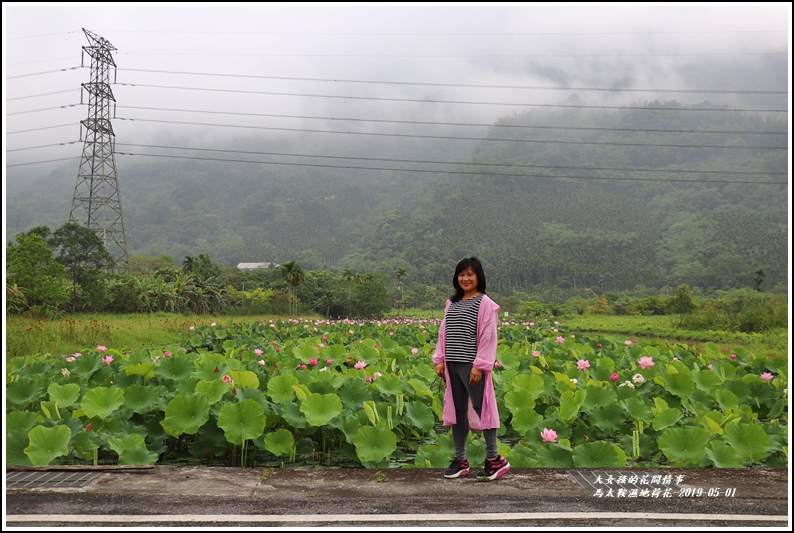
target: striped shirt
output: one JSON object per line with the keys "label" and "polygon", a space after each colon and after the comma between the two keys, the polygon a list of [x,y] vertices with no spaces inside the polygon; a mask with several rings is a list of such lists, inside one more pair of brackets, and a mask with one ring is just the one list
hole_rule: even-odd
{"label": "striped shirt", "polygon": [[476,358],[477,350],[477,324],[478,312],[482,297],[482,293],[476,297],[451,303],[446,316],[446,343],[445,348],[446,360],[452,362],[472,362]]}

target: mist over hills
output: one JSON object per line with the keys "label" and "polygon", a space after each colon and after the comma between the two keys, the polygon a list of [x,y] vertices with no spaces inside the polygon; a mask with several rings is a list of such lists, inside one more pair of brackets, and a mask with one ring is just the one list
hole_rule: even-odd
{"label": "mist over hills", "polygon": [[[752,286],[757,272],[763,270],[768,288],[787,283],[788,261],[788,97],[752,89],[787,87],[787,55],[731,55],[689,59],[651,74],[636,63],[623,65],[623,82],[583,60],[563,68],[535,62],[496,61],[490,65],[495,74],[522,68],[563,87],[615,87],[615,93],[572,89],[543,106],[538,96],[525,96],[526,104],[473,106],[466,120],[439,105],[393,112],[401,120],[323,121],[304,118],[296,131],[268,131],[231,135],[224,129],[186,125],[177,130],[157,130],[147,138],[138,130],[116,136],[116,162],[129,255],[170,256],[180,265],[185,257],[206,253],[218,264],[297,261],[304,270],[379,272],[392,277],[401,267],[408,272],[407,282],[448,287],[451,267],[463,256],[479,254],[488,269],[490,287],[503,293],[550,285],[571,289],[625,290],[640,286],[660,288],[686,283],[706,290]],[[77,171],[77,161],[44,173],[34,165],[7,168],[6,240],[36,225],[58,228],[68,219]],[[672,98],[651,98],[622,88],[656,84],[664,71],[670,86],[728,88],[725,94],[701,94],[683,89]],[[389,104],[371,103],[370,118],[386,115]],[[494,104],[505,100],[499,95],[470,98]],[[420,91],[429,102],[438,96],[432,87]]]}
{"label": "mist over hills", "polygon": [[[392,276],[404,267],[411,282],[448,286],[451,267],[463,256],[478,254],[488,269],[490,286],[504,294],[544,284],[580,289],[619,290],[687,284],[708,290],[751,285],[756,271],[763,270],[768,288],[787,281],[787,123],[758,113],[731,112],[707,102],[687,106],[677,101],[643,101],[628,109],[578,109],[576,96],[562,105],[503,116],[477,142],[455,139],[473,132],[462,128],[435,138],[394,139],[338,137],[321,141],[307,134],[299,142],[259,143],[246,138],[230,145],[240,152],[326,155],[312,158],[261,157],[243,153],[178,152],[181,158],[116,156],[129,255],[170,255],[180,265],[185,256],[207,253],[217,264],[297,261],[304,270],[379,272]],[[62,167],[44,176],[10,172],[7,193],[7,238],[36,225],[61,226],[68,216],[77,168]],[[272,161],[268,164],[239,162],[245,160]],[[162,155],[175,155],[176,150],[159,150]]]}

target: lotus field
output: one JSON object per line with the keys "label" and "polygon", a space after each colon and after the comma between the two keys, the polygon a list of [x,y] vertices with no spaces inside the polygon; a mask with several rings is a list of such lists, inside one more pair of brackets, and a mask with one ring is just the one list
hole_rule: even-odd
{"label": "lotus field", "polygon": [[[454,454],[449,428],[440,424],[444,386],[430,362],[441,320],[336,321],[297,319],[190,326],[181,345],[127,352],[99,345],[73,354],[52,354],[11,358],[6,365],[6,465],[99,464],[139,465],[172,464],[296,467],[446,467]],[[519,322],[502,319],[496,367],[492,374],[501,416],[500,451],[514,467],[710,467],[787,466],[787,361],[768,359],[739,350],[726,355],[712,344],[696,355],[683,346],[667,347],[628,340],[617,342],[580,337],[553,321]],[[472,432],[469,444],[469,460],[482,462],[486,450],[480,433]]]}

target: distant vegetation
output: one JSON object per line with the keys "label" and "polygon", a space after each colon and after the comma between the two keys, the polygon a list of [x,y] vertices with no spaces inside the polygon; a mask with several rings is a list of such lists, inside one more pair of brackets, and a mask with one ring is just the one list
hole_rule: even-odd
{"label": "distant vegetation", "polygon": [[[130,273],[115,274],[95,239],[76,228],[51,222],[55,195],[67,206],[72,185],[62,176],[46,176],[47,186],[13,184],[7,207],[7,312],[45,316],[67,312],[234,314],[249,313],[288,315],[310,312],[323,316],[372,318],[414,309],[439,310],[451,290],[452,267],[462,256],[477,255],[484,261],[489,291],[506,311],[528,316],[573,314],[672,315],[680,328],[758,332],[777,326],[786,316],[788,287],[787,122],[704,105],[687,107],[674,102],[650,102],[620,111],[538,110],[499,119],[464,165],[446,165],[446,174],[394,171],[367,172],[346,168],[220,165],[181,160],[132,165],[123,180]],[[433,161],[464,160],[440,140],[415,144],[411,159]],[[280,265],[270,269],[237,270],[239,262],[264,262]]]}

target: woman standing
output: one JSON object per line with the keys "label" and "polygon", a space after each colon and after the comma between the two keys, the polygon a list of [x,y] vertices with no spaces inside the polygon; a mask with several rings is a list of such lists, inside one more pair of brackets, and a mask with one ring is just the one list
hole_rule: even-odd
{"label": "woman standing", "polygon": [[497,452],[497,430],[500,426],[500,422],[491,374],[495,361],[497,343],[498,305],[486,295],[486,281],[481,262],[475,257],[463,259],[457,264],[453,278],[454,293],[446,303],[444,315],[439,331],[438,342],[432,359],[438,375],[446,380],[442,424],[451,426],[456,455],[444,473],[445,478],[455,478],[468,474],[470,470],[466,452],[469,430],[482,430],[486,445],[486,457],[484,470],[477,476],[482,479],[493,480],[509,472],[510,466],[506,459]]}

